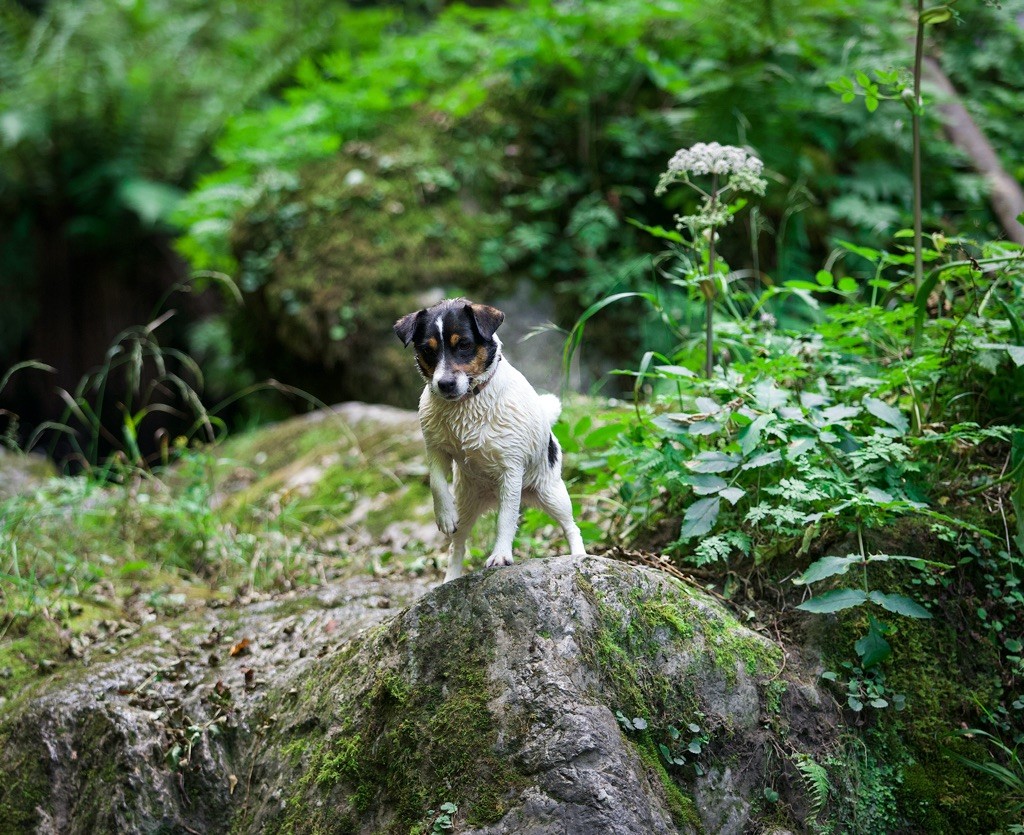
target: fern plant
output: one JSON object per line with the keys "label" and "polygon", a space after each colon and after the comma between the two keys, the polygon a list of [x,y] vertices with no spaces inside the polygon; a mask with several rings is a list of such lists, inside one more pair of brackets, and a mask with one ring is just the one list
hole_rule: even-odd
{"label": "fern plant", "polygon": [[800,773],[811,802],[810,812],[805,819],[805,825],[810,829],[816,828],[816,820],[825,808],[831,792],[831,787],[826,769],[806,753],[795,753],[792,758],[793,762]]}

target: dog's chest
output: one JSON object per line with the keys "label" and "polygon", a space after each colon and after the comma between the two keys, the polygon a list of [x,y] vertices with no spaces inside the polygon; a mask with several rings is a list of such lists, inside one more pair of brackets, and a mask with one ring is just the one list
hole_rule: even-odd
{"label": "dog's chest", "polygon": [[524,466],[537,456],[537,452],[546,441],[543,425],[528,404],[515,398],[501,397],[486,391],[475,398],[455,404],[440,403],[426,396],[421,404],[421,424],[427,444],[448,453],[467,476],[491,479],[498,478],[512,465]]}

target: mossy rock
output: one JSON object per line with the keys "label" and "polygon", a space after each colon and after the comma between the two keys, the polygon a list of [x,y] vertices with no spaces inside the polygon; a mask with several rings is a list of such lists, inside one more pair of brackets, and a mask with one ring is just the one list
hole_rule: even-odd
{"label": "mossy rock", "polygon": [[[783,751],[821,758],[839,734],[833,707],[782,668],[782,650],[739,624],[711,598],[660,573],[596,557],[558,557],[476,572],[435,589],[395,616],[378,607],[423,592],[423,581],[352,579],[318,594],[236,610],[210,610],[186,629],[161,628],[117,660],[52,679],[0,716],[1,833],[54,825],[62,832],[167,831],[427,833],[445,804],[454,804],[457,831],[467,833],[601,833],[744,832],[770,822],[788,824],[811,803]],[[669,729],[699,725],[702,752],[686,754],[692,730],[680,741]],[[762,800],[765,786],[776,786],[781,801],[767,811]]]}
{"label": "mossy rock", "polygon": [[[233,245],[240,268],[246,307],[235,319],[234,333],[250,364],[263,373],[284,379],[327,400],[351,399],[414,406],[420,385],[414,366],[391,330],[398,317],[439,299],[446,292],[479,290],[485,278],[478,258],[482,244],[507,222],[486,188],[469,189],[455,161],[462,152],[458,135],[445,125],[411,111],[373,141],[348,143],[336,157],[308,166],[294,186],[271,192],[234,227]],[[480,160],[481,148],[473,145],[474,166],[500,168],[500,160]]]}

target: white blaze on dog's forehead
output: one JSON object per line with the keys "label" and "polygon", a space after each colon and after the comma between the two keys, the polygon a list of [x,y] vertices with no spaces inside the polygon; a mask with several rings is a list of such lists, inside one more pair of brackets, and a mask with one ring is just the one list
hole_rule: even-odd
{"label": "white blaze on dog's forehead", "polygon": [[[438,358],[433,377],[435,384],[445,373],[445,356],[443,351],[439,347],[438,354]],[[439,346],[443,346],[443,324],[442,317],[439,316],[435,321],[435,325],[438,330]]]}

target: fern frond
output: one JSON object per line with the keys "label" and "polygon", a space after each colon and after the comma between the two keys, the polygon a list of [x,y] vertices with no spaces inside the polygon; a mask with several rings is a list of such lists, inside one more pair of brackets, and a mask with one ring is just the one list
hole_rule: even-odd
{"label": "fern frond", "polygon": [[823,810],[831,792],[831,788],[826,769],[815,761],[810,755],[803,753],[796,753],[793,757],[793,761],[800,772],[806,789],[812,800],[811,812],[805,822],[809,827]]}

